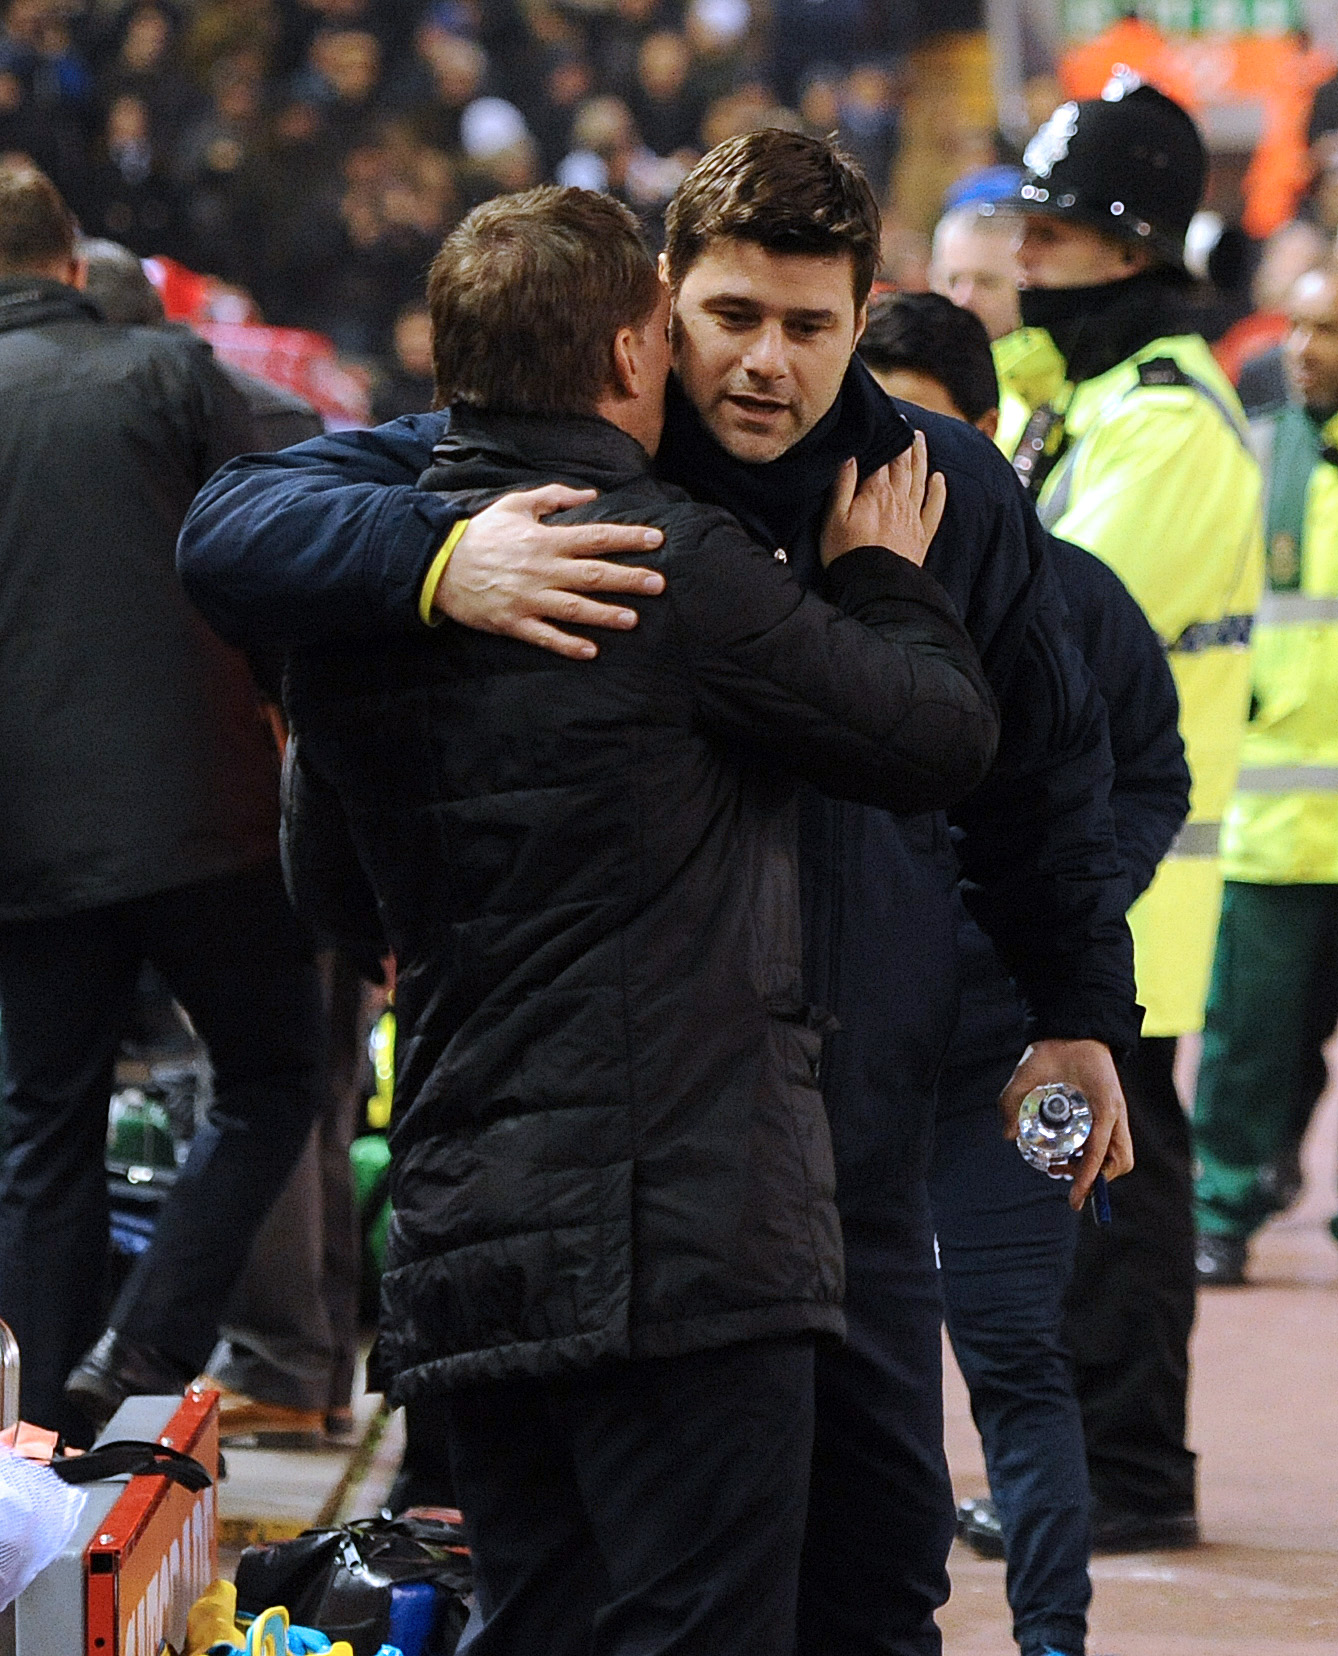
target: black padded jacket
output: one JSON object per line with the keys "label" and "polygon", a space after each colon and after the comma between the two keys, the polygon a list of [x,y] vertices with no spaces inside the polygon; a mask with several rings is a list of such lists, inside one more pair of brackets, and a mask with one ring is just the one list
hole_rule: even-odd
{"label": "black padded jacket", "polygon": [[400,640],[303,648],[290,657],[287,703],[302,762],[336,791],[396,956],[399,1029],[391,1222],[377,1367],[397,1399],[476,1381],[564,1372],[610,1358],[669,1355],[746,1339],[841,1328],[842,1254],[829,1141],[816,1072],[820,1033],[802,995],[795,812],[798,779],[896,810],[941,806],[971,789],[988,768],[998,727],[992,697],[964,630],[933,578],[880,547],[850,552],[827,573],[824,603],[724,515],[651,478],[639,445],[603,420],[493,416],[458,410],[427,483],[468,496],[470,504],[553,477],[602,490],[584,516],[663,527],[667,597],[643,603],[639,628],[604,640],[597,660],[582,664],[450,624]]}

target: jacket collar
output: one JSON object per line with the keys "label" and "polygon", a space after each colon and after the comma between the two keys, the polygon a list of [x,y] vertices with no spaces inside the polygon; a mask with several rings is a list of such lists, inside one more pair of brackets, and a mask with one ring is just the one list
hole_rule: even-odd
{"label": "jacket collar", "polygon": [[716,441],[672,376],[668,386],[665,433],[656,463],[657,476],[685,487],[695,499],[724,507],[765,547],[785,547],[802,580],[816,579],[818,530],[832,484],[845,460],[855,457],[863,478],[911,445],[914,430],[857,356],[851,362],[832,408],[800,441],[774,461],[756,464],[734,458]]}
{"label": "jacket collar", "polygon": [[433,450],[433,463],[420,477],[420,488],[457,491],[508,487],[518,474],[534,473],[545,478],[608,491],[647,473],[651,461],[639,442],[599,416],[563,415],[558,416],[500,413],[457,404],[450,407],[448,428]]}
{"label": "jacket collar", "polygon": [[78,290],[66,284],[44,277],[13,276],[0,279],[0,332],[52,322],[75,319],[103,321],[102,315],[94,303]]}

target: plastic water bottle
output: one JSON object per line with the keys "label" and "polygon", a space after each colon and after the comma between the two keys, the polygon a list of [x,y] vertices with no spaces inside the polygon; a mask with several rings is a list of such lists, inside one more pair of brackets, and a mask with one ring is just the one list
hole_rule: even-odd
{"label": "plastic water bottle", "polygon": [[1057,1082],[1041,1085],[1031,1090],[1022,1101],[1019,1116],[1018,1149],[1028,1163],[1054,1178],[1073,1178],[1070,1172],[1052,1170],[1056,1164],[1067,1163],[1080,1152],[1091,1132],[1093,1121],[1091,1109],[1083,1093],[1067,1083]]}

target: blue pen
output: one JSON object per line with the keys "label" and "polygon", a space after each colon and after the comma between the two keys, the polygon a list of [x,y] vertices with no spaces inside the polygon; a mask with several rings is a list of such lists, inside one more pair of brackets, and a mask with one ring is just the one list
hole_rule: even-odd
{"label": "blue pen", "polygon": [[1091,1193],[1092,1212],[1096,1223],[1101,1226],[1108,1226],[1111,1222],[1111,1213],[1108,1182],[1104,1174],[1098,1174]]}

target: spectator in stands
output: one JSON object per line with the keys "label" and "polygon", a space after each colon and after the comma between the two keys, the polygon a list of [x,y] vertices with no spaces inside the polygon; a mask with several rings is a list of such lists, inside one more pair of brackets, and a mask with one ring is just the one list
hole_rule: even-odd
{"label": "spectator in stands", "polygon": [[407,414],[425,412],[432,407],[434,392],[430,310],[420,298],[408,304],[396,316],[393,337],[393,363],[375,382],[372,393],[372,413],[374,422],[380,424]]}
{"label": "spectator in stands", "polygon": [[613,0],[613,4],[591,17],[587,32],[588,47],[597,75],[600,88],[618,96],[629,96],[634,85],[640,52],[647,38],[662,25],[663,0]]}
{"label": "spectator in stands", "polygon": [[899,145],[900,121],[892,77],[884,63],[873,61],[857,64],[842,82],[839,95],[839,133],[844,146],[860,162],[878,198],[882,201],[888,190]]}
{"label": "spectator in stands", "polygon": [[319,30],[312,39],[304,67],[292,80],[292,94],[315,103],[326,115],[331,130],[343,144],[352,145],[364,140],[375,117],[383,110],[381,93],[382,49],[376,35],[368,30],[355,28],[328,28]]}
{"label": "spectator in stands", "polygon": [[461,114],[467,105],[482,93],[489,68],[486,51],[476,42],[453,33],[430,12],[414,35],[414,57],[393,83],[387,96],[391,106],[406,113],[423,141],[450,154],[459,150]]}
{"label": "spectator in stands", "polygon": [[572,129],[579,109],[595,90],[595,77],[588,58],[583,53],[561,46],[554,53],[544,76],[541,93],[530,113],[530,123],[539,146],[541,161],[546,175],[555,176],[562,160],[572,146]]}
{"label": "spectator in stands", "polygon": [[257,53],[267,78],[276,78],[291,67],[282,56],[280,48],[282,32],[279,6],[275,0],[197,0],[187,24],[182,50],[184,59],[197,84],[205,87],[216,62],[244,50]]}
{"label": "spectator in stands", "polygon": [[[752,21],[749,0],[691,0],[686,13],[685,32],[694,57],[689,83],[692,95],[704,105],[733,91],[738,86],[744,66],[748,31]],[[774,93],[768,89],[768,100],[775,103]]]}
{"label": "spectator in stands", "polygon": [[152,132],[148,109],[142,97],[123,92],[113,99],[106,117],[101,158],[88,175],[85,198],[80,205],[80,216],[87,231],[119,240],[142,256],[160,254],[183,259],[187,254],[186,222],[181,195]]}
{"label": "spectator in stands", "polygon": [[636,81],[630,95],[632,112],[645,143],[657,155],[663,157],[682,151],[700,150],[699,130],[702,110],[689,85],[691,51],[683,34],[662,29],[647,37],[639,52]]}
{"label": "spectator in stands", "polygon": [[105,98],[126,92],[141,97],[149,113],[151,129],[157,142],[172,150],[202,103],[200,89],[186,74],[180,55],[178,18],[167,8],[150,0],[135,6],[124,15],[119,47],[113,60],[99,74],[100,90]]}
{"label": "spectator in stands", "polygon": [[249,222],[243,184],[247,162],[255,154],[261,140],[263,87],[246,56],[221,61],[213,71],[210,105],[183,132],[175,157],[175,177],[185,215],[188,263],[193,267],[244,284],[256,263],[248,245],[256,227]]}
{"label": "spectator in stands", "polygon": [[492,96],[475,99],[463,112],[461,120],[461,190],[465,205],[476,205],[496,194],[520,191],[539,182],[541,163],[538,148],[521,111],[509,101]]}

